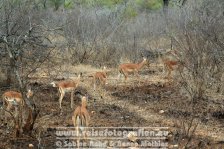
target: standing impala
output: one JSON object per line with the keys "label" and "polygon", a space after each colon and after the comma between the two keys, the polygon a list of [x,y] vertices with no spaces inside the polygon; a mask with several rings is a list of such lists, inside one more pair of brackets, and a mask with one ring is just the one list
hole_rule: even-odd
{"label": "standing impala", "polygon": [[50,84],[54,86],[52,87],[58,87],[60,95],[59,100],[59,104],[61,110],[61,104],[66,92],[71,92],[71,108],[73,108],[73,95],[75,90],[78,86],[80,82],[80,80],[81,74],[79,74],[76,80],[70,80],[62,81],[55,83],[57,82],[53,82]]}
{"label": "standing impala", "polygon": [[136,63],[127,63],[119,65],[119,77],[121,73],[122,74],[125,76],[125,80],[126,82],[129,73],[133,72],[137,75],[139,76],[138,71],[147,63],[147,59],[146,58],[142,58],[144,59],[139,63],[135,64]]}
{"label": "standing impala", "polygon": [[[15,109],[15,113],[16,117],[18,113],[17,106],[22,106],[24,105],[24,101],[22,97],[22,94],[21,93],[16,91],[10,91],[12,90],[4,92],[2,96],[3,101],[3,105],[4,109],[6,106],[6,111],[8,111],[12,110],[13,106]],[[29,98],[33,96],[33,92],[30,88],[28,89],[26,94],[27,98]],[[5,118],[6,120],[6,117]]]}
{"label": "standing impala", "polygon": [[80,132],[81,132],[85,140],[87,136],[86,134],[86,130],[89,125],[90,117],[89,112],[87,110],[87,97],[85,96],[83,96],[81,102],[81,106],[79,106],[74,110],[73,114],[72,119],[74,126],[76,129],[78,139],[77,140],[77,145],[79,149],[79,140],[80,134],[79,136]]}
{"label": "standing impala", "polygon": [[[183,65],[180,60],[172,60],[168,58],[164,58],[162,55],[161,57],[164,67],[163,69],[166,69],[168,72],[166,77],[164,78],[168,78],[166,79],[171,80],[171,74],[175,69],[175,68],[180,71],[183,71],[183,67],[184,69]],[[179,57],[174,53],[172,52],[174,51],[170,51],[165,54],[171,54],[171,55],[176,57],[177,58]]]}
{"label": "standing impala", "polygon": [[94,87],[94,91],[96,87],[96,83],[99,81],[100,84],[105,86],[107,83],[106,84],[107,78],[106,68],[104,65],[103,71],[99,72],[97,72],[93,75]]}
{"label": "standing impala", "polygon": [[164,65],[168,72],[167,76],[164,78],[167,78],[169,81],[171,78],[171,72],[174,71],[174,67],[177,66],[179,70],[180,68],[180,62],[178,61],[166,59],[164,60],[163,61]]}

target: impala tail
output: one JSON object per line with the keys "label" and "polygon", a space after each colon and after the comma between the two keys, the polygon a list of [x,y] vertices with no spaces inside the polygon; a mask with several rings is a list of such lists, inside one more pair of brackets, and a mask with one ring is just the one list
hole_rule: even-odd
{"label": "impala tail", "polygon": [[86,126],[87,122],[86,124],[87,120],[85,116],[86,115],[77,115],[75,119],[76,127],[82,131],[84,131],[85,127],[88,127]]}

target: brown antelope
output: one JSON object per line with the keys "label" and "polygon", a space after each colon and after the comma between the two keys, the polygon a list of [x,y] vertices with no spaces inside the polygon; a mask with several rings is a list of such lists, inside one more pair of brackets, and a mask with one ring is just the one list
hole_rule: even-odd
{"label": "brown antelope", "polygon": [[106,80],[107,82],[107,77],[106,68],[104,65],[103,71],[99,72],[97,72],[93,75],[94,87],[94,91],[96,88],[96,84],[98,81],[101,85],[105,86],[107,84]]}
{"label": "brown antelope", "polygon": [[[184,70],[183,69],[183,66],[180,60],[173,60],[166,58],[165,58],[162,56],[161,58],[164,66],[163,70],[163,72],[165,68],[168,72],[167,76],[164,78],[167,78],[169,81],[171,78],[171,73],[176,69],[180,71]],[[172,51],[170,51],[166,53],[169,54],[169,53],[173,55],[177,58],[176,54],[172,54],[174,53]]]}
{"label": "brown antelope", "polygon": [[73,114],[72,119],[74,126],[76,129],[78,139],[77,140],[77,145],[79,149],[80,133],[80,131],[83,135],[83,137],[85,140],[87,136],[86,134],[86,130],[89,125],[90,117],[89,112],[87,110],[87,97],[85,96],[83,96],[81,100],[81,106],[79,106],[74,110]]}
{"label": "brown antelope", "polygon": [[171,72],[174,71],[174,67],[180,64],[179,63],[178,61],[177,61],[166,59],[164,61],[163,59],[164,66],[167,70],[168,72],[167,76],[164,78],[168,78],[169,81],[171,78]]}
{"label": "brown antelope", "polygon": [[142,58],[144,59],[139,63],[135,64],[136,63],[127,63],[119,65],[119,77],[121,73],[122,74],[123,74],[125,78],[125,82],[126,81],[129,73],[133,72],[137,75],[139,76],[138,71],[147,63],[147,59],[146,58]]}
{"label": "brown antelope", "polygon": [[[16,111],[16,116],[18,113],[17,114],[18,110],[17,112],[17,106],[24,106],[24,101],[22,97],[22,94],[20,92],[14,91],[7,91],[5,92],[4,92],[2,96],[3,101],[3,105],[4,109],[6,106],[6,111],[8,111],[12,110],[13,106],[14,107]],[[27,98],[29,98],[33,96],[33,92],[30,88],[28,89],[26,94]],[[5,118],[6,120],[6,117]]]}
{"label": "brown antelope", "polygon": [[67,80],[58,82],[54,82],[50,83],[53,87],[58,87],[60,95],[59,100],[59,104],[61,110],[61,104],[66,92],[71,92],[71,108],[73,108],[73,95],[75,90],[78,86],[80,82],[80,80],[81,74],[79,74],[76,80]]}

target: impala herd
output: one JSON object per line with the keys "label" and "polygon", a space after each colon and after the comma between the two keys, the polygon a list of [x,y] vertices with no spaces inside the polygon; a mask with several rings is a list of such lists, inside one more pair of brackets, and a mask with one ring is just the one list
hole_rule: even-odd
{"label": "impala herd", "polygon": [[[83,133],[85,132],[85,128],[89,126],[90,117],[89,113],[87,109],[87,100],[88,100],[87,96],[82,96],[81,99],[81,105],[75,108],[74,113],[73,111],[72,119],[74,126],[76,129],[78,134],[77,135],[81,132]],[[62,107],[62,101],[64,97],[66,92],[70,92],[71,94],[71,108],[73,108],[73,95],[77,87],[79,86],[80,82],[80,78],[82,74],[79,74],[77,78],[74,80],[68,80],[50,83],[53,87],[57,87],[59,91],[60,95],[59,100],[59,104],[60,110]],[[20,92],[12,91],[6,91],[2,96],[3,103],[3,107],[6,111],[10,111],[14,106],[17,112],[18,112],[16,107],[19,105],[24,105],[24,101],[21,93]],[[146,63],[147,65],[147,60],[148,59],[144,58],[141,62],[137,63],[128,63],[120,64],[118,68],[119,74],[119,79],[121,74],[125,76],[124,77],[125,82],[126,82],[130,73],[134,73],[135,75],[139,77],[139,71]],[[96,72],[92,75],[94,84],[93,88],[95,90],[97,82],[104,86],[107,84],[107,76],[106,67],[104,67],[103,71],[97,72]],[[170,79],[171,72],[174,70],[174,66],[180,66],[180,65],[179,61],[174,61],[166,59],[162,59],[164,66],[167,70],[169,74],[165,77],[169,79]],[[33,97],[33,92],[29,88],[26,95],[29,99],[32,95]],[[79,139],[78,141],[78,147],[79,145]]]}

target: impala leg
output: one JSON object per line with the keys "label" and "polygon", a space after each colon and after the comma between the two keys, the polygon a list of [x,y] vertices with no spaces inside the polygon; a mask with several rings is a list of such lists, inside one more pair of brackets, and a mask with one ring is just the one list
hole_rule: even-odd
{"label": "impala leg", "polygon": [[103,80],[100,76],[99,78],[99,82],[102,87],[103,81]]}
{"label": "impala leg", "polygon": [[59,100],[60,109],[61,109],[61,105],[63,98],[65,94],[65,93],[66,92],[62,91],[59,93],[61,94]]}
{"label": "impala leg", "polygon": [[170,68],[168,71],[168,82],[172,81],[171,80],[171,74],[172,70]]}
{"label": "impala leg", "polygon": [[3,108],[5,108],[3,109],[4,111],[3,110],[4,116],[4,124],[7,125],[7,129],[9,129],[9,124],[8,119],[9,115],[12,116],[6,111],[10,111],[12,108],[12,106],[8,101],[7,106],[5,109],[6,104],[6,102],[3,104],[5,104]]}
{"label": "impala leg", "polygon": [[6,112],[7,111],[10,111],[12,109],[12,105],[9,103],[7,103],[7,107],[5,112],[4,110],[5,116],[5,123],[7,123],[7,118],[9,114],[7,113],[6,115]]}
{"label": "impala leg", "polygon": [[136,77],[140,77],[139,76],[138,70],[135,70],[134,72]]}
{"label": "impala leg", "polygon": [[122,74],[123,74],[123,70],[121,69],[119,69],[118,74],[118,79],[119,81]]}
{"label": "impala leg", "polygon": [[137,77],[138,81],[139,86],[140,84],[140,76],[137,70],[136,72]]}
{"label": "impala leg", "polygon": [[139,81],[140,74],[139,76],[138,70],[136,70],[134,71],[135,77],[139,78],[138,79]]}
{"label": "impala leg", "polygon": [[96,89],[96,83],[94,81],[94,92]]}
{"label": "impala leg", "polygon": [[96,89],[96,79],[94,75],[93,77],[93,84],[94,92]]}
{"label": "impala leg", "polygon": [[1,110],[2,112],[4,123],[6,122],[6,115],[5,112],[6,114],[5,108],[6,104],[4,100],[3,101],[3,109]]}
{"label": "impala leg", "polygon": [[74,97],[73,99],[74,91],[73,89],[71,92],[71,108],[73,108],[74,102]]}
{"label": "impala leg", "polygon": [[76,124],[75,118],[76,117],[72,116],[72,121],[75,128]]}
{"label": "impala leg", "polygon": [[165,76],[166,70],[165,62],[162,67],[162,75]]}
{"label": "impala leg", "polygon": [[19,115],[19,107],[15,106],[15,116],[13,116],[17,119]]}
{"label": "impala leg", "polygon": [[106,78],[104,78],[103,81],[104,88],[106,85],[107,83],[108,85]]}
{"label": "impala leg", "polygon": [[126,83],[128,76],[128,72],[122,71],[123,76],[124,74],[124,79],[125,83]]}
{"label": "impala leg", "polygon": [[120,80],[121,73],[119,72],[117,79]]}
{"label": "impala leg", "polygon": [[119,75],[119,80],[120,78],[121,73],[125,78],[125,82],[127,79],[127,75],[123,69],[118,72],[120,72]]}
{"label": "impala leg", "polygon": [[169,67],[166,66],[166,74],[165,79],[169,79],[168,78],[170,74],[170,70]]}
{"label": "impala leg", "polygon": [[102,87],[105,87],[106,82],[104,81],[106,81],[105,78],[100,78],[100,83]]}
{"label": "impala leg", "polygon": [[165,76],[164,79],[167,79],[168,75],[168,72],[166,71],[169,71],[169,67],[164,63],[163,68],[163,76]]}
{"label": "impala leg", "polygon": [[126,76],[129,76],[125,73],[124,72],[125,82],[126,83],[128,77]]}
{"label": "impala leg", "polygon": [[105,85],[107,85],[108,84],[107,77],[105,79]]}
{"label": "impala leg", "polygon": [[137,70],[137,77],[141,77],[140,76],[138,72]]}
{"label": "impala leg", "polygon": [[79,149],[80,143],[79,128],[80,127],[76,126],[77,139],[77,148]]}

